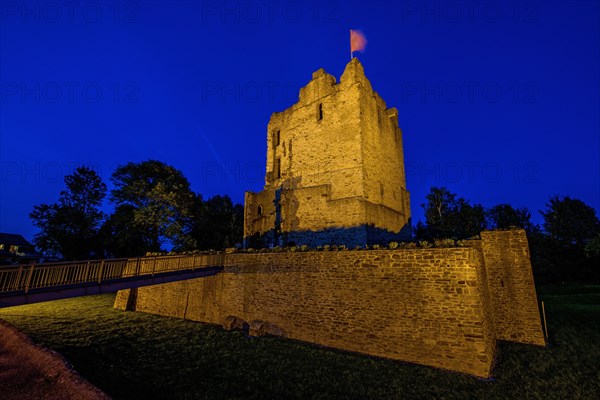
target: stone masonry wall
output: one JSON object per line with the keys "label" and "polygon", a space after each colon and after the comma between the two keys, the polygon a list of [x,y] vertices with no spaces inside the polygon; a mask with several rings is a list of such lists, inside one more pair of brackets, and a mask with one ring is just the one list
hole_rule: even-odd
{"label": "stone masonry wall", "polygon": [[487,273],[490,291],[490,296],[495,313],[496,327],[496,335],[498,339],[538,345],[545,345],[530,259],[529,249],[525,230],[510,230],[508,231],[486,231],[481,233],[481,245]]}
{"label": "stone masonry wall", "polygon": [[524,230],[501,232],[483,232],[481,241],[470,241],[468,247],[442,249],[228,254],[223,272],[216,276],[141,288],[136,291],[121,291],[116,298],[115,307],[223,325],[228,317],[236,317],[247,322],[262,321],[277,325],[287,337],[337,348],[459,371],[483,377],[489,376],[497,339],[544,345]]}
{"label": "stone masonry wall", "polygon": [[[228,255],[225,271],[217,276],[138,289],[136,310],[218,324],[222,324],[228,316],[236,316],[246,321],[263,320],[279,326],[287,337],[353,351],[460,371],[480,376],[488,376],[492,359],[495,340],[489,326],[485,304],[490,300],[485,297],[476,250],[467,248],[418,250],[239,254]],[[116,305],[125,309],[125,299],[122,295]]]}

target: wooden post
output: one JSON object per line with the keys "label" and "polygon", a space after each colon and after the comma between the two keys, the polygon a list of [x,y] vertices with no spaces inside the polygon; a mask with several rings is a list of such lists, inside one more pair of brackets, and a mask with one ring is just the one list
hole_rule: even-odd
{"label": "wooden post", "polygon": [[102,260],[100,264],[97,277],[98,281],[98,284],[102,283],[101,282],[102,276],[104,265],[104,260]]}
{"label": "wooden post", "polygon": [[90,265],[90,261],[87,261],[86,265],[85,282],[91,281],[91,273],[90,275],[91,270]]}
{"label": "wooden post", "polygon": [[60,266],[60,273],[59,282],[60,284],[64,284],[67,280],[67,276],[68,270],[64,266]]}
{"label": "wooden post", "polygon": [[[152,271],[154,271],[156,266],[157,260],[158,257],[156,255],[154,258]],[[138,270],[138,274],[139,276],[139,272]]]}
{"label": "wooden post", "polygon": [[548,332],[546,319],[545,310],[544,302],[542,300],[542,312],[543,316],[544,324],[545,337],[548,338]]}
{"label": "wooden post", "polygon": [[35,265],[36,264],[32,264],[30,268],[26,283],[25,288],[25,293],[28,293],[29,287],[32,277]]}
{"label": "wooden post", "polygon": [[14,290],[18,290],[21,282],[21,278],[23,270],[23,266],[22,263],[19,267],[19,270],[16,281],[14,286]]}

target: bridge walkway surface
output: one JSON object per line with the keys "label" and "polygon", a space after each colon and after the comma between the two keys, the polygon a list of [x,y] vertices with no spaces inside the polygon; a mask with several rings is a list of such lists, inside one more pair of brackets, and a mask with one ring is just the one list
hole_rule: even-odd
{"label": "bridge walkway surface", "polygon": [[223,270],[225,254],[223,253],[169,256],[157,256],[133,258],[92,260],[54,263],[28,264],[4,267],[0,267],[0,308],[80,296],[112,292],[125,289],[215,275]]}

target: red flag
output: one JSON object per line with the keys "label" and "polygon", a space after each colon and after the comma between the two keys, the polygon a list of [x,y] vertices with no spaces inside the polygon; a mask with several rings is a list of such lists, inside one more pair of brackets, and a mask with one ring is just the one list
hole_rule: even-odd
{"label": "red flag", "polygon": [[350,41],[351,53],[355,51],[361,51],[365,49],[367,42],[366,38],[362,32],[358,30],[350,30]]}

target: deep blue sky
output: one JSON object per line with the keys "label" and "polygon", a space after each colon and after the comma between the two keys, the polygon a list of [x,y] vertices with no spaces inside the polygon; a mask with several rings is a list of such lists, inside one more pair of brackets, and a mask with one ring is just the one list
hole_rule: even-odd
{"label": "deep blue sky", "polygon": [[420,206],[431,186],[444,186],[467,199],[488,206],[503,202],[529,207],[537,223],[549,195],[571,195],[600,210],[599,57],[600,53],[599,4],[591,1],[457,2],[283,2],[216,1],[20,2],[7,0],[0,3],[0,231],[19,233],[32,240],[35,230],[28,217],[34,205],[57,200],[64,178],[78,163],[93,166],[107,182],[116,165],[149,159],[158,159],[179,168],[190,180],[193,190],[206,196],[225,194],[242,203],[244,191],[263,188],[267,124],[271,113],[285,109],[297,100],[298,89],[310,80],[312,72],[322,67],[338,79],[349,59],[349,28],[360,28],[368,38],[367,52],[358,55],[375,90],[391,105],[399,109],[399,122],[404,134],[405,161],[414,222],[424,215]]}

